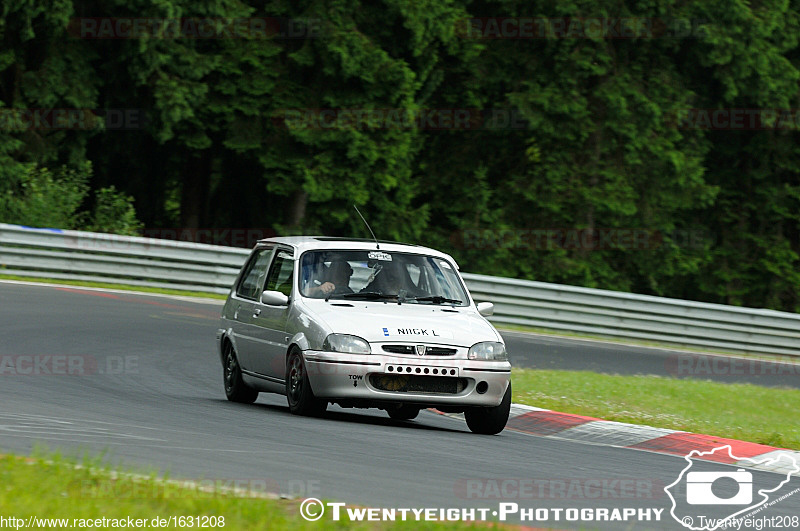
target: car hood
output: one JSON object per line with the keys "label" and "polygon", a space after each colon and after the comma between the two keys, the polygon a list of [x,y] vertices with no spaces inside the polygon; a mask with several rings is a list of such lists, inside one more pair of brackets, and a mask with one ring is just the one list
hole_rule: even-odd
{"label": "car hood", "polygon": [[483,341],[503,341],[493,327],[471,307],[452,308],[448,306],[430,305],[365,302],[349,302],[352,306],[343,306],[322,301],[313,301],[307,304],[308,309],[334,333],[350,334],[361,337],[372,343],[407,341],[442,344],[467,347]]}

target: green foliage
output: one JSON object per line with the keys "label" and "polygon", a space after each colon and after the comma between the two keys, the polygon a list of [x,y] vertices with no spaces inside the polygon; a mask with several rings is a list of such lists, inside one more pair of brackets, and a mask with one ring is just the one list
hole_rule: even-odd
{"label": "green foliage", "polygon": [[85,217],[78,210],[89,191],[88,180],[91,169],[88,165],[80,170],[74,170],[63,168],[55,174],[47,168],[39,168],[31,164],[15,189],[7,190],[0,200],[0,221],[4,222],[37,227],[76,228],[83,226]]}
{"label": "green foliage", "polygon": [[115,186],[97,189],[91,225],[87,226],[87,230],[98,232],[103,232],[128,235],[139,235],[144,225],[137,220],[132,197],[116,191]]}
{"label": "green foliage", "polygon": [[[797,127],[739,131],[685,127],[675,118],[688,109],[797,109],[800,74],[800,1],[638,0],[439,0],[205,1],[59,0],[51,3],[1,1],[0,109],[135,109],[145,118],[137,127],[76,129],[0,127],[0,206],[3,218],[133,234],[147,227],[260,228],[283,234],[322,233],[331,235],[368,236],[351,205],[359,205],[380,237],[428,244],[451,252],[467,271],[708,301],[800,311],[800,146]],[[185,38],[151,34],[129,39],[87,39],[68,31],[72,18],[85,17],[172,19],[264,18],[302,35],[252,33],[231,38]],[[591,17],[642,20],[691,31],[630,38],[579,37],[478,39],[465,26],[472,17],[534,17],[559,21]],[[446,130],[391,122],[388,118],[449,109],[499,113],[500,123]],[[639,231],[649,238],[641,245],[554,245],[530,235],[554,229],[561,231]],[[72,178],[59,168],[84,168],[88,160],[96,171],[90,179]],[[375,122],[342,116],[371,110],[383,118]],[[82,186],[96,192],[76,199]],[[325,111],[341,120],[324,121]]]}
{"label": "green foliage", "polygon": [[89,182],[92,171],[91,165],[87,163],[77,170],[64,167],[54,174],[50,169],[37,167],[33,164],[29,165],[26,172],[16,187],[6,190],[0,197],[0,222],[39,227],[71,229],[132,235],[138,235],[143,227],[142,223],[137,220],[132,197],[118,192],[113,186],[95,191],[95,205],[91,212],[82,208],[90,192]]}

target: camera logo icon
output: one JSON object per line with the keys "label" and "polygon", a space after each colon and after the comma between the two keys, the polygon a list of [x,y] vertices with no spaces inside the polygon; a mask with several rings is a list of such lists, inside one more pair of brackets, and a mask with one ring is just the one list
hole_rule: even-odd
{"label": "camera logo icon", "polygon": [[[671,501],[670,514],[677,523],[691,531],[713,531],[734,528],[733,521],[749,512],[754,515],[762,507],[773,505],[795,492],[787,493],[783,488],[792,481],[794,475],[800,475],[800,463],[791,451],[775,451],[755,457],[737,457],[733,452],[731,444],[727,444],[708,450],[691,450],[684,458],[686,464],[674,482],[664,488]],[[720,465],[724,466],[721,471],[715,469]],[[713,518],[706,517],[711,513],[715,514]],[[773,473],[763,475],[760,471]],[[733,462],[736,467],[730,467]]]}
{"label": "camera logo icon", "polygon": [[[691,505],[747,505],[753,502],[753,474],[740,468],[736,472],[689,472],[686,477],[686,495],[687,503]],[[733,486],[738,484],[738,492],[730,497],[721,497],[714,492],[715,483],[719,486],[726,483]]]}

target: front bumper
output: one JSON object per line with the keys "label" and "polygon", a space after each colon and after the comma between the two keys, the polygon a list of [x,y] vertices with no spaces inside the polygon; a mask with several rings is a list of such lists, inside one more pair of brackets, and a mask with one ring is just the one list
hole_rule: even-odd
{"label": "front bumper", "polygon": [[500,404],[510,381],[511,366],[509,362],[492,362],[457,359],[436,359],[396,356],[381,354],[359,355],[307,350],[304,354],[306,369],[314,395],[320,398],[344,400],[413,403],[429,406],[441,405],[454,406],[496,406]]}

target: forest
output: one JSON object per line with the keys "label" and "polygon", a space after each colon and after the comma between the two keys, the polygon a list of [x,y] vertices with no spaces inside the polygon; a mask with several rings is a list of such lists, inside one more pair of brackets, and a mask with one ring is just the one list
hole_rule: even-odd
{"label": "forest", "polygon": [[[800,312],[800,16],[799,0],[146,0],[0,0],[0,222],[137,235],[228,234],[370,236],[352,205],[358,206],[379,238],[428,245],[453,254],[463,271],[736,305]],[[248,245],[222,235],[220,244]]]}

